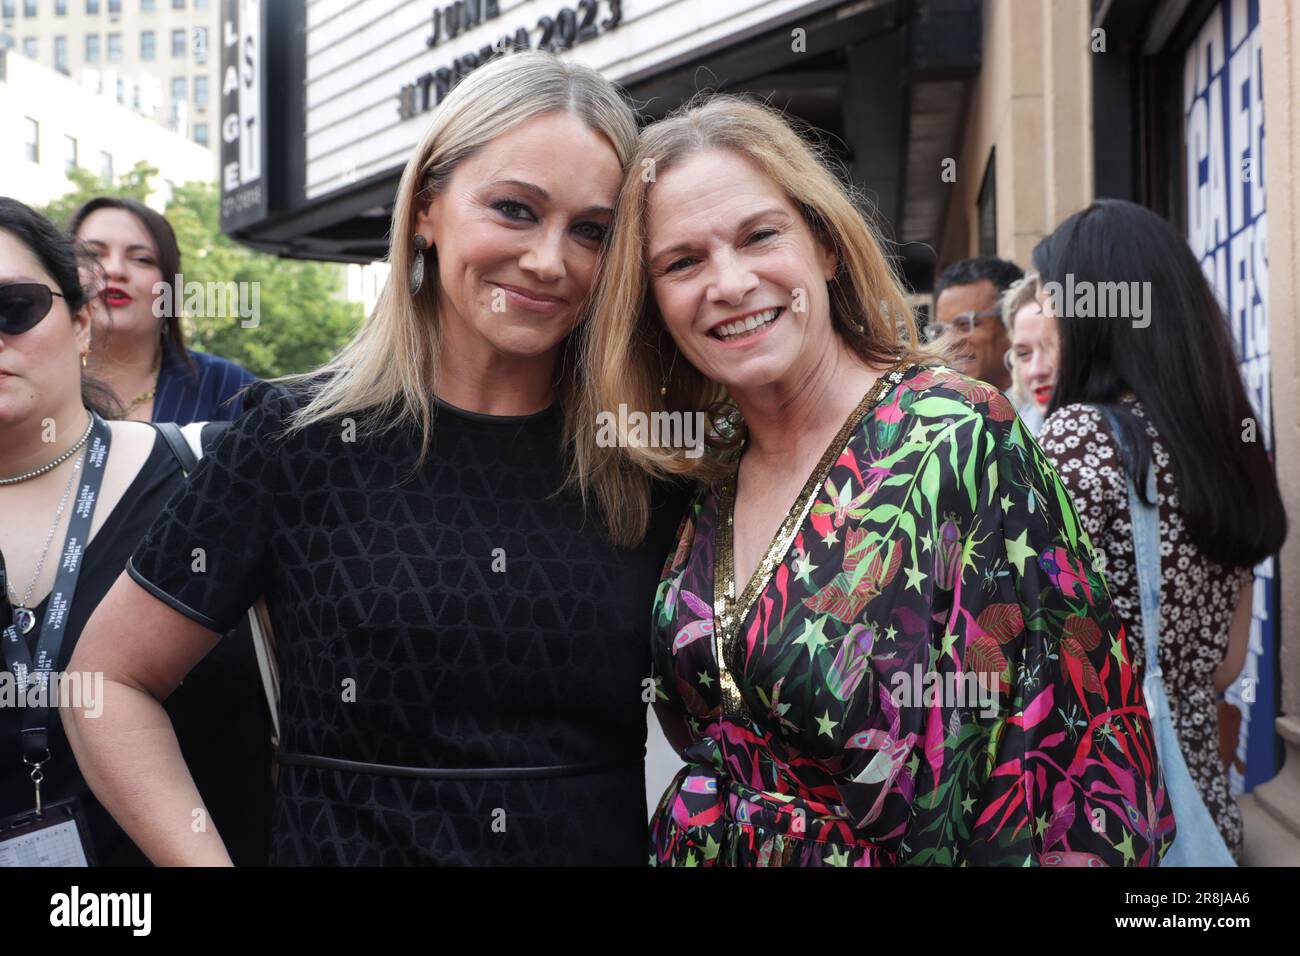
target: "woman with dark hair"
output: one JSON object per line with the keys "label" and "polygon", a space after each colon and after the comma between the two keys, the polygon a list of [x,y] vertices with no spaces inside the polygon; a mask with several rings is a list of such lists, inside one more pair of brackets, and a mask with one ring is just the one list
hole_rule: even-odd
{"label": "woman with dark hair", "polygon": [[[180,251],[172,227],[162,215],[132,198],[95,197],[76,210],[69,221],[69,231],[96,257],[102,270],[102,289],[99,294],[107,313],[104,333],[96,327],[89,368],[110,386],[123,407],[126,418],[144,421],[194,422],[235,420],[243,406],[238,393],[257,379],[241,366],[217,356],[187,349],[181,325],[182,288]],[[160,296],[153,290],[162,282],[171,286],[170,293]]]}
{"label": "woman with dark hair", "polygon": [[[129,555],[183,479],[181,466],[163,435],[154,426],[128,421],[105,421],[106,405],[82,370],[90,344],[90,297],[82,285],[73,244],[48,221],[13,199],[0,197],[0,579],[4,584],[0,610],[0,649],[0,864],[41,865],[50,825],[78,821],[79,839],[68,842],[61,860],[116,865],[148,862],[91,794],[64,736],[60,703],[92,715],[102,708],[102,677],[64,674],[87,619],[127,563]],[[269,852],[270,786],[270,716],[263,702],[251,643],[229,643],[230,652],[207,660],[167,702],[167,713],[179,728],[213,728],[179,732],[181,750],[193,760],[208,809],[245,862],[265,862]],[[210,825],[204,815],[194,815],[190,825]]]}
{"label": "woman with dark hair", "polygon": [[[1040,300],[1060,324],[1058,381],[1039,440],[1071,492],[1096,550],[1105,557],[1107,580],[1141,659],[1145,655],[1149,621],[1161,622],[1155,656],[1178,745],[1160,753],[1166,776],[1177,749],[1213,823],[1198,850],[1209,852],[1216,828],[1233,859],[1241,856],[1241,819],[1221,763],[1216,698],[1237,678],[1245,657],[1251,613],[1252,567],[1280,548],[1286,535],[1286,514],[1266,450],[1244,428],[1256,417],[1243,386],[1223,312],[1186,242],[1169,223],[1138,205],[1110,198],[1097,201],[1065,221],[1033,251],[1033,263],[1045,285]],[[1158,558],[1139,564],[1133,534],[1147,526],[1146,514],[1159,535]],[[1180,834],[1194,832],[1175,802]]]}

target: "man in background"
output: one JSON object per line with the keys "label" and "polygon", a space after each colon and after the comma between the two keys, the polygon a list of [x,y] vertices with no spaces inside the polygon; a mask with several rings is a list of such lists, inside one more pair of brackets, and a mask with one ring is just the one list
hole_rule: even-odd
{"label": "man in background", "polygon": [[953,363],[957,371],[1006,391],[1011,387],[1011,374],[1005,359],[1010,346],[1009,337],[1001,316],[1000,304],[1003,293],[1024,275],[1023,270],[1014,263],[994,257],[975,257],[956,261],[940,275],[934,287],[935,313],[930,334],[947,333],[959,344],[959,359]]}

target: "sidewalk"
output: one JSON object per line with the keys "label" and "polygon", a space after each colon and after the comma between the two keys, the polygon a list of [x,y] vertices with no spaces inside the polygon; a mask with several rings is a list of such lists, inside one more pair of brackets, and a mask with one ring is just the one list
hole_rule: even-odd
{"label": "sidewalk", "polygon": [[1300,866],[1300,838],[1263,808],[1251,793],[1237,798],[1243,820],[1244,839],[1243,854],[1243,866],[1256,867],[1287,866]]}

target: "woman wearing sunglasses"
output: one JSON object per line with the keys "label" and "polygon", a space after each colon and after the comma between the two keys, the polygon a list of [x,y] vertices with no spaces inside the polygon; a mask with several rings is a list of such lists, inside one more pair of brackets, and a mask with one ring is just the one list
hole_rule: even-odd
{"label": "woman wearing sunglasses", "polygon": [[[242,409],[241,389],[257,380],[249,371],[221,357],[187,349],[181,324],[181,254],[173,229],[163,216],[136,200],[113,197],[94,197],[74,212],[67,228],[95,260],[98,290],[89,370],[109,387],[123,407],[123,419],[180,423],[235,420]],[[159,296],[154,290],[164,283],[172,286],[170,297]]]}
{"label": "woman wearing sunglasses", "polygon": [[[80,773],[61,727],[60,702],[91,716],[103,708],[102,677],[63,675],[86,620],[126,564],[127,558],[183,477],[180,465],[163,437],[147,424],[103,418],[114,404],[110,393],[82,373],[90,343],[90,299],[81,284],[75,248],[55,227],[18,201],[0,197],[0,576],[5,580],[0,612],[4,669],[0,670],[0,839],[0,860],[35,865],[55,859],[113,865],[145,864],[145,858],[95,800]],[[167,705],[173,719],[199,711],[220,728],[228,746],[215,752],[204,739],[182,733],[180,746],[207,778],[240,779],[237,802],[206,789],[209,807],[241,858],[253,862],[266,860],[269,836],[269,716],[257,697],[257,673],[240,673],[224,658],[211,660]],[[43,831],[72,821],[54,836]],[[57,858],[36,847],[59,847]],[[222,765],[208,772],[214,753]],[[250,687],[246,700],[236,688]],[[209,825],[196,815],[193,826]]]}

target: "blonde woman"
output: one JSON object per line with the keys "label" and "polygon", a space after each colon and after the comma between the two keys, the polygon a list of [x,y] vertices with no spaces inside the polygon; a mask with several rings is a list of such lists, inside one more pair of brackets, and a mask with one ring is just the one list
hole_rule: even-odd
{"label": "blonde woman", "polygon": [[[661,721],[687,765],[670,784],[652,820],[652,860],[667,865],[1153,865],[1173,831],[1130,648],[1065,490],[1000,391],[950,370],[918,346],[903,295],[875,236],[834,174],[777,113],[743,100],[718,96],[644,129],[620,197],[615,230],[587,334],[588,416],[617,406],[712,416],[729,407],[709,455],[639,443],[629,432],[618,455],[589,441],[574,479],[622,504],[615,530],[633,542],[648,524],[648,476],[689,475],[701,484],[664,571],[654,609],[653,647]],[[599,480],[621,468],[621,486]]]}
{"label": "blonde woman", "polygon": [[89,783],[131,836],[159,864],[223,864],[229,861],[217,829],[191,826],[200,803],[159,703],[260,593],[266,595],[277,640],[281,680],[279,774],[273,823],[274,864],[644,864],[643,687],[649,671],[647,626],[655,582],[680,511],[639,547],[613,548],[576,497],[554,495],[565,474],[565,433],[575,430],[573,363],[565,363],[611,221],[622,170],[635,144],[635,119],[619,93],[594,71],[536,52],[494,61],[470,75],[441,104],[401,179],[393,213],[390,280],[358,337],[315,377],[251,392],[248,409],[154,526],[88,627],[73,666],[106,673],[104,714],[98,721],[76,721],[70,735]]}
{"label": "blonde woman", "polygon": [[1002,320],[1007,330],[1010,346],[1005,358],[1012,378],[1011,393],[1016,403],[1017,413],[1031,433],[1037,435],[1045,418],[1055,387],[1059,348],[1056,320],[1049,303],[1040,295],[1041,284],[1037,275],[1031,273],[1011,286],[1003,297],[1001,305]]}

